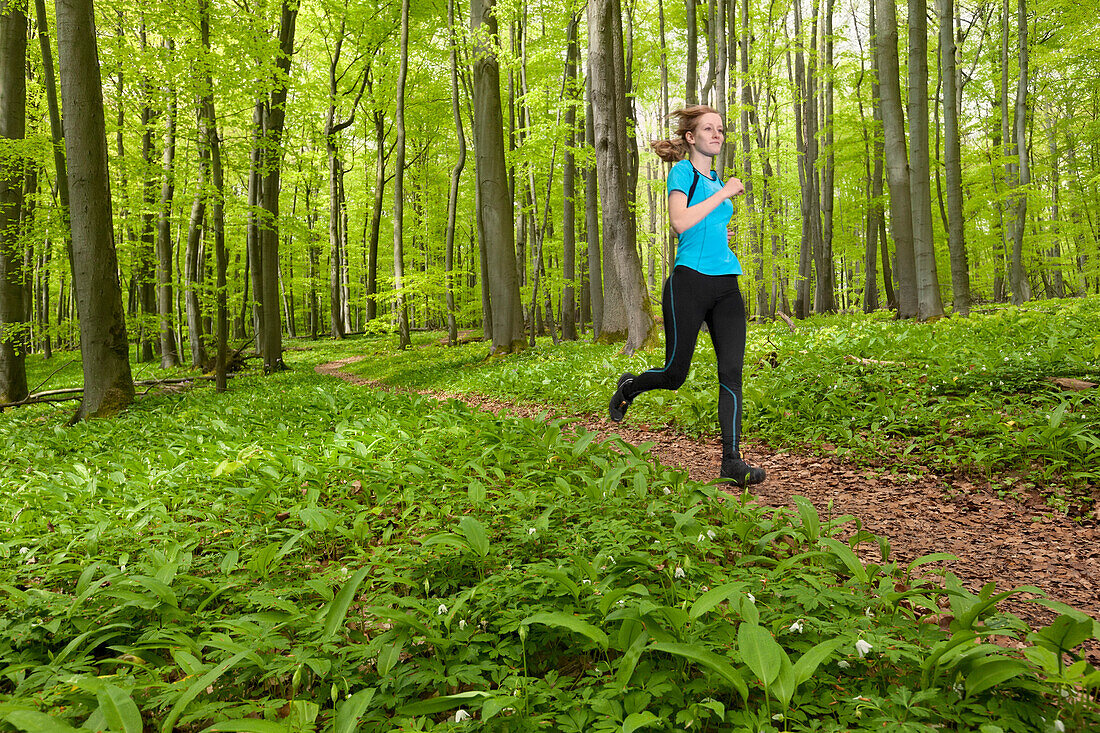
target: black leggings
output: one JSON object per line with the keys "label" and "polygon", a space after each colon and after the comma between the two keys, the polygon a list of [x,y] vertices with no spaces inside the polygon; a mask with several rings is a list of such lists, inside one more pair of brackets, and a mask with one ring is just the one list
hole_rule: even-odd
{"label": "black leggings", "polygon": [[664,367],[651,369],[637,376],[624,391],[624,396],[631,400],[643,392],[655,389],[676,390],[686,380],[702,322],[707,324],[716,353],[719,381],[718,412],[722,435],[723,457],[740,457],[739,448],[742,408],[742,375],[746,337],[746,311],[736,275],[706,275],[679,265],[665,282],[662,301],[666,342],[666,359]]}

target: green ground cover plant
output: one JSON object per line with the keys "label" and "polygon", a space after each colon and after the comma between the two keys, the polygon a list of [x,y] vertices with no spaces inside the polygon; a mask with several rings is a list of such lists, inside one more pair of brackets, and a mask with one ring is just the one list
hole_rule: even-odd
{"label": "green ground cover plant", "polygon": [[[314,373],[313,364],[383,343],[360,341],[288,353],[293,369],[273,377],[239,376],[224,396],[205,388],[147,397],[120,417],[65,427],[65,412],[51,405],[0,414],[0,463],[0,514],[7,528],[0,549],[0,730],[321,731],[462,729],[595,731],[676,730],[749,731],[808,730],[1087,730],[1100,723],[1093,697],[1100,677],[1074,650],[1099,632],[1092,618],[1051,601],[1058,620],[1036,630],[996,608],[1012,589],[966,590],[930,556],[904,567],[889,560],[889,542],[869,535],[848,517],[825,521],[807,500],[788,511],[763,508],[653,462],[644,446],[598,441],[558,420],[528,420],[479,412],[461,403],[355,387]],[[863,542],[877,543],[884,562],[865,565],[855,553]]]}
{"label": "green ground cover plant", "polygon": [[[793,332],[783,321],[750,326],[745,366],[745,436],[777,447],[821,450],[897,470],[959,471],[1040,489],[1061,509],[1076,501],[1087,512],[1094,498],[1090,490],[1100,479],[1100,396],[1096,390],[1067,391],[1049,380],[1061,376],[1100,382],[1100,297],[1029,303],[1026,308],[1004,308],[926,323],[894,320],[888,312],[818,317],[796,322]],[[551,347],[548,343],[509,358],[485,360],[482,343],[451,349],[441,345],[439,334],[424,334],[419,348],[397,355],[380,346],[363,350],[368,358],[349,369],[397,385],[478,393],[553,406],[570,412],[603,414],[618,375],[660,364],[663,350],[623,357],[616,347],[580,342]],[[649,392],[632,405],[628,420],[668,425],[692,435],[716,434],[717,383],[712,346],[703,335],[687,383],[678,392]]]}

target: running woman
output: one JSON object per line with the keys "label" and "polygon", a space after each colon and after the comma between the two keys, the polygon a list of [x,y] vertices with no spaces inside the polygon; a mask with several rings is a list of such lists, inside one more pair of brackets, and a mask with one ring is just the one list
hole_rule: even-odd
{"label": "running woman", "polygon": [[655,389],[677,390],[686,380],[701,325],[706,322],[716,354],[719,380],[718,413],[722,436],[721,477],[740,486],[759,484],[765,479],[765,471],[744,462],[739,449],[742,409],[742,375],[746,336],[746,311],[737,280],[743,269],[729,246],[728,224],[733,212],[732,197],[745,193],[744,184],[734,176],[724,183],[711,166],[724,144],[724,126],[721,116],[710,106],[696,105],[673,112],[679,126],[673,139],[651,142],[652,149],[664,160],[673,164],[667,182],[669,216],[672,227],[679,234],[674,270],[664,284],[662,303],[666,341],[665,365],[639,374],[623,373],[609,404],[609,418],[620,422],[634,399],[643,392]]}

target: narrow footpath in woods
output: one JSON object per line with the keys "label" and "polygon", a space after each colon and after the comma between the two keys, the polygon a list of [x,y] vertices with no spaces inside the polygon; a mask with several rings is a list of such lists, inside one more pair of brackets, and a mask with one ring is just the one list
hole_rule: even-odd
{"label": "narrow footpath in woods", "polygon": [[[1031,584],[1049,596],[1100,619],[1100,526],[1095,515],[1077,521],[1045,505],[1038,496],[999,499],[987,484],[945,475],[884,473],[850,464],[833,457],[776,451],[751,443],[745,449],[746,458],[767,470],[767,481],[751,489],[759,503],[769,506],[789,506],[794,494],[811,500],[824,520],[843,515],[857,516],[865,530],[889,538],[893,559],[903,564],[932,553],[947,552],[959,559],[945,564],[973,593],[992,580],[1001,591]],[[685,468],[692,479],[706,483],[718,475],[719,440],[688,437],[664,427],[611,422],[605,415],[559,415],[581,428],[609,437],[616,435],[633,444],[653,443],[652,452],[663,465]],[[529,418],[546,414],[547,406],[515,404],[475,395],[420,390],[421,394],[444,399],[458,399],[483,409]],[[1001,605],[1036,626],[1048,624],[1057,615],[1038,604],[1025,602],[1034,595],[1022,594]],[[392,390],[390,386],[343,371],[343,367],[362,358],[354,357],[317,366],[316,371],[357,384]],[[1093,665],[1100,664],[1100,644],[1091,644],[1086,654]],[[865,543],[860,550],[878,555],[877,544]]]}

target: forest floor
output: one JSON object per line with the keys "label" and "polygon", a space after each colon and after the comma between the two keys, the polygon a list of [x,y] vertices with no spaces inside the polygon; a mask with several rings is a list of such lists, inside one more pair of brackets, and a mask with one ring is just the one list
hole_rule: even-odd
{"label": "forest floor", "polygon": [[[750,443],[743,450],[748,461],[767,470],[767,481],[750,489],[760,504],[773,507],[790,506],[793,494],[812,500],[823,521],[842,515],[857,516],[865,530],[889,538],[892,559],[903,565],[930,553],[947,552],[959,559],[945,564],[973,593],[992,580],[999,591],[1029,585],[1041,589],[1050,599],[1061,601],[1100,619],[1100,523],[1095,515],[1075,520],[1046,505],[1038,494],[1000,498],[988,483],[965,477],[928,473],[892,473],[850,464],[834,457],[771,450],[767,446]],[[477,395],[418,390],[439,399],[457,399],[482,409],[525,417],[551,416],[567,419],[578,428],[608,437],[617,435],[631,444],[653,443],[651,452],[663,465],[685,469],[693,480],[707,482],[717,477],[721,444],[717,438],[700,439],[680,434],[665,426],[644,425],[612,422],[605,416],[555,414],[549,406],[514,404]],[[1001,604],[1002,608],[1020,616],[1034,628],[1049,624],[1058,614],[1027,600],[1036,596],[1022,593]],[[316,370],[353,383],[391,390],[395,388],[342,371],[359,356],[319,365]],[[866,561],[878,561],[876,542],[860,544],[859,551]],[[1100,665],[1100,644],[1094,642],[1085,649],[1091,665]]]}

